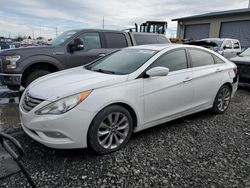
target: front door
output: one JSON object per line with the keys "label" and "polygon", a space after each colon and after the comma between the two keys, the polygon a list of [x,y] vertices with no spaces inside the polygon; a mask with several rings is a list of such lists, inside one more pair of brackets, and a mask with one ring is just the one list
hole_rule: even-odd
{"label": "front door", "polygon": [[101,47],[103,46],[102,45],[101,38],[98,32],[91,32],[87,33],[84,33],[77,37],[84,41],[84,49],[80,51],[75,51],[71,53],[68,52],[67,61],[68,68],[84,65],[106,54],[106,49]]}
{"label": "front door", "polygon": [[144,120],[145,123],[151,123],[182,112],[190,108],[193,98],[192,72],[191,69],[188,69],[187,58],[185,48],[180,50],[170,51],[163,55],[150,66],[149,69],[154,67],[161,66],[166,67],[170,69],[169,75],[161,77],[150,77],[144,79],[144,108],[145,113]]}

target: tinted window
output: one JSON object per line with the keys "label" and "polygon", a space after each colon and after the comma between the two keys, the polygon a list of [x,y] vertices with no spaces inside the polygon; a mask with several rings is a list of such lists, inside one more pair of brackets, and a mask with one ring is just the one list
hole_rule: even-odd
{"label": "tinted window", "polygon": [[85,33],[79,36],[79,38],[83,40],[84,44],[84,51],[92,49],[97,49],[101,48],[100,38],[98,33]]}
{"label": "tinted window", "polygon": [[175,51],[167,53],[163,55],[158,59],[154,62],[152,67],[162,66],[165,67],[169,68],[170,71],[175,71],[185,69],[187,68],[187,62],[185,50],[177,50],[179,51]]}
{"label": "tinted window", "polygon": [[140,34],[134,34],[134,37],[137,45],[152,44],[157,44],[158,42],[155,35],[148,35],[144,34],[146,35]]}
{"label": "tinted window", "polygon": [[118,33],[105,33],[105,35],[107,43],[107,47],[110,48],[123,48],[128,46],[126,38],[124,34]]}
{"label": "tinted window", "polygon": [[211,54],[208,53],[204,51],[191,49],[189,51],[191,56],[192,62],[193,67],[197,67],[202,66],[210,65],[214,64],[214,60]]}

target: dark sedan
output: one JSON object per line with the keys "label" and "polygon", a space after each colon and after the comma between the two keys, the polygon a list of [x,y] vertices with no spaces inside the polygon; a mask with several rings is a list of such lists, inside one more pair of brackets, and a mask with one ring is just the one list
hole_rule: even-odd
{"label": "dark sedan", "polygon": [[250,48],[247,49],[236,57],[229,59],[237,65],[239,74],[239,81],[243,83],[250,83]]}

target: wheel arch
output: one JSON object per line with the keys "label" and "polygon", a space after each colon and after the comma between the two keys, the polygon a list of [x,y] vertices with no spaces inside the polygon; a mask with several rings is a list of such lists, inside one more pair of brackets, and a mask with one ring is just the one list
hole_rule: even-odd
{"label": "wheel arch", "polygon": [[104,109],[110,106],[114,105],[118,105],[126,109],[127,111],[128,109],[128,111],[132,117],[133,123],[133,129],[134,131],[137,127],[138,123],[138,116],[132,106],[124,102],[115,102],[108,104],[104,106],[98,111],[95,114],[92,118],[89,125],[87,133],[87,145],[89,145],[88,140],[89,140],[88,136],[89,134],[89,130],[92,123],[95,118],[98,114],[99,113]]}
{"label": "wheel arch", "polygon": [[47,71],[55,72],[61,70],[61,68],[52,63],[44,61],[38,61],[40,62],[35,62],[31,64],[27,67],[25,69],[23,73],[22,79],[21,81],[21,85],[24,86],[25,84],[26,79],[27,79],[29,74],[33,72],[35,71],[33,70],[49,70]]}

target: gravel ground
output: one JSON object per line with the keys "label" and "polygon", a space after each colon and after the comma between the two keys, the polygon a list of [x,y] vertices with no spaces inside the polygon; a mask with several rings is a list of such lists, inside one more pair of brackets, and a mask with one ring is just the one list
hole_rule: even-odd
{"label": "gravel ground", "polygon": [[[131,140],[125,148],[117,152],[107,155],[98,155],[89,149],[73,150],[60,150],[50,149],[32,140],[22,133],[14,135],[22,144],[27,154],[24,163],[38,187],[250,187],[250,90],[241,89],[236,94],[227,113],[223,115],[214,115],[207,111],[193,115],[152,128],[133,135]],[[0,181],[0,187],[27,187],[28,185],[22,174],[17,174]]]}

